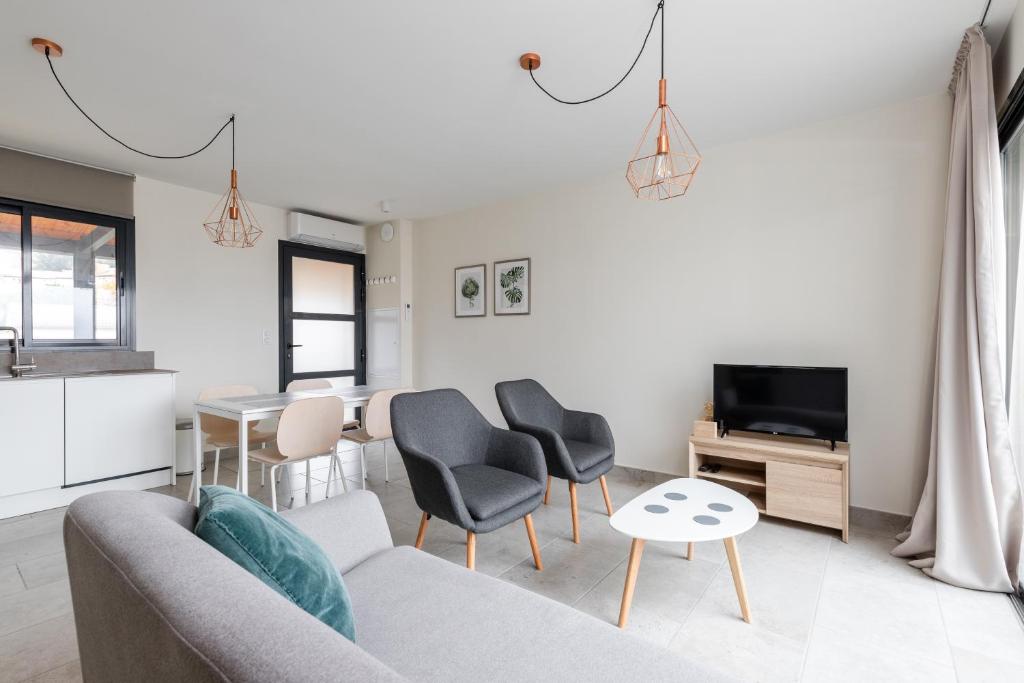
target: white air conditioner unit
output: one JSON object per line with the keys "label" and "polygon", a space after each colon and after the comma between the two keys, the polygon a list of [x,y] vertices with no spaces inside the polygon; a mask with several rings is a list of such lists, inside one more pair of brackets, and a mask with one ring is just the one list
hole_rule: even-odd
{"label": "white air conditioner unit", "polygon": [[366,251],[366,238],[365,227],[349,223],[291,211],[288,216],[287,234],[289,240],[324,247],[346,251],[362,253]]}

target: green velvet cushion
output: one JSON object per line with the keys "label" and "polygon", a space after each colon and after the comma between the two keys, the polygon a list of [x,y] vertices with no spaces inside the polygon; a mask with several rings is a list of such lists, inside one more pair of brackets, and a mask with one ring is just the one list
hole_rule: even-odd
{"label": "green velvet cushion", "polygon": [[226,486],[203,486],[201,490],[199,514],[195,532],[198,536],[295,604],[351,640],[355,640],[354,617],[350,599],[340,574],[320,546],[282,517],[257,501]]}

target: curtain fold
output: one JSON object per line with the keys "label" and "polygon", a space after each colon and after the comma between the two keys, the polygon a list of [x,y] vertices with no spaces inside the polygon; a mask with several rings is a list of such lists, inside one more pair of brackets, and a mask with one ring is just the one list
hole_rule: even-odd
{"label": "curtain fold", "polygon": [[911,563],[937,579],[960,587],[1011,593],[1018,584],[1024,519],[1021,484],[1012,450],[1006,399],[1006,254],[1001,173],[991,69],[991,51],[979,26],[968,28],[956,60],[951,88],[953,97],[944,245],[940,275],[931,438],[928,476],[912,525],[892,554],[913,559]]}

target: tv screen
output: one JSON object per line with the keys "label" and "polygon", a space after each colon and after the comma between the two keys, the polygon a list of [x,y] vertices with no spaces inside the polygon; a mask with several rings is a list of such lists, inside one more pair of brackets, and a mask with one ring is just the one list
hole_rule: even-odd
{"label": "tv screen", "polygon": [[822,439],[832,441],[847,441],[847,368],[839,368],[730,365],[716,364],[714,368],[714,417],[724,431],[739,430]]}

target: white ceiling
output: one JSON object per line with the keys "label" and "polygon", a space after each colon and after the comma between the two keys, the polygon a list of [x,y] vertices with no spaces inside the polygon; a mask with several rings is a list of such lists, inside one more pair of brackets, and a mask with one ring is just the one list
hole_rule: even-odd
{"label": "white ceiling", "polygon": [[[217,192],[225,190],[231,154],[226,136],[200,156],[185,161],[158,161],[135,156],[102,136],[64,98],[41,56],[29,47],[30,37],[45,36],[62,44],[66,55],[55,64],[68,89],[101,124],[136,147],[168,155],[196,148],[234,111],[238,116],[238,164],[241,190],[252,201],[367,221],[381,218],[378,201],[392,199],[394,215],[417,219],[622,170],[657,102],[657,33],[633,75],[613,95],[576,108],[555,104],[534,87],[516,61],[522,51],[538,51],[544,60],[537,79],[562,98],[589,97],[618,79],[635,55],[656,5],[655,0],[520,0],[502,3],[461,0],[342,2],[327,0],[179,0],[157,3],[134,0],[5,0],[0,19],[0,145],[30,150]],[[980,18],[986,0],[666,0],[668,99],[701,149],[945,89],[963,30]],[[999,34],[1016,2],[994,0],[987,26]]]}

